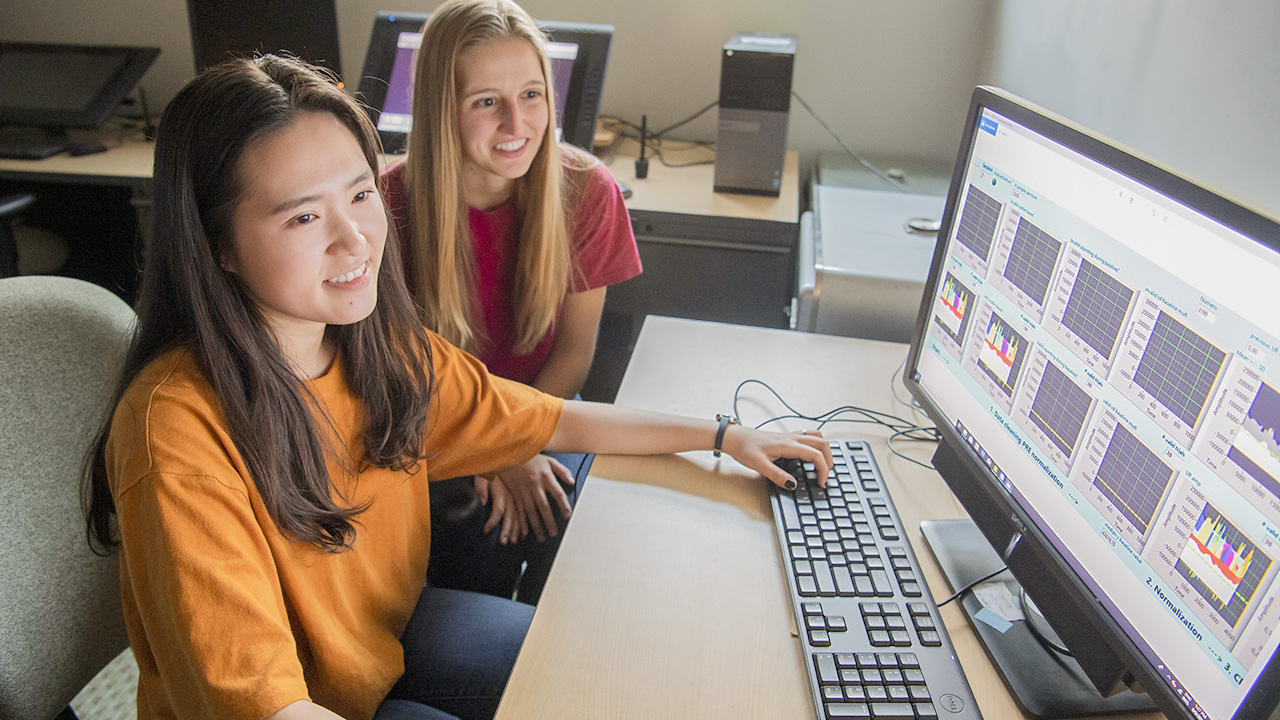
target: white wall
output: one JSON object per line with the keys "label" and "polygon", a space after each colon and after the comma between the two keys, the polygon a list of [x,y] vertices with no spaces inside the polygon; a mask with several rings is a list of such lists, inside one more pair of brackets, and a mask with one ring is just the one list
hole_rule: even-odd
{"label": "white wall", "polygon": [[[536,18],[606,23],[616,26],[602,111],[636,122],[646,113],[652,128],[676,123],[717,98],[720,48],[735,32],[766,31],[796,35],[798,44],[794,89],[853,147],[864,154],[952,160],[969,91],[976,84],[987,44],[991,0],[664,0],[527,0],[525,6]],[[184,0],[0,0],[0,37],[13,40],[157,45],[163,52],[142,83],[156,112],[195,73]],[[356,87],[375,12],[379,10],[430,12],[439,0],[337,0],[342,63],[348,83]],[[795,102],[790,123],[790,145],[809,159],[817,150],[839,150],[838,144]],[[678,137],[714,139],[714,111],[682,129]]]}
{"label": "white wall", "polygon": [[1224,3],[1199,0],[1083,0],[1052,2],[998,1],[989,81],[1125,144],[1200,183],[1214,186],[1280,218],[1280,28],[1280,4],[1274,0],[1232,0]]}
{"label": "white wall", "polygon": [[[647,112],[652,128],[678,121],[717,98],[720,46],[737,31],[770,31],[796,35],[799,44],[794,88],[851,146],[868,155],[952,161],[970,90],[981,81],[997,84],[1139,150],[1162,163],[1280,215],[1280,5],[1276,0],[1060,0],[1053,2],[999,0],[525,0],[536,18],[608,23],[617,26],[602,111],[634,121]],[[0,0],[0,39],[160,45],[163,53],[143,81],[156,111],[194,72],[184,0]],[[348,82],[356,86],[374,14],[378,9],[430,12],[439,0],[337,0],[342,59]],[[790,143],[810,163],[814,151],[839,149],[802,107],[792,103]],[[714,112],[681,130],[694,139],[714,138]]]}

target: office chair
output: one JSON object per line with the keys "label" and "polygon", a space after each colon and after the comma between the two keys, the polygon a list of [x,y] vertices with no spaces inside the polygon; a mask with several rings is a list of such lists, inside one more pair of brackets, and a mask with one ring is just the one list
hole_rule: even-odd
{"label": "office chair", "polygon": [[18,275],[18,256],[15,226],[22,212],[28,208],[35,200],[34,196],[27,194],[17,194],[0,197],[0,278]]}
{"label": "office chair", "polygon": [[113,293],[84,281],[52,276],[0,278],[0,482],[0,664],[0,717],[42,720],[75,718],[68,705],[80,689],[128,646],[121,607],[117,558],[96,556],[88,547],[79,497],[81,461],[113,391],[133,328],[134,312]]}

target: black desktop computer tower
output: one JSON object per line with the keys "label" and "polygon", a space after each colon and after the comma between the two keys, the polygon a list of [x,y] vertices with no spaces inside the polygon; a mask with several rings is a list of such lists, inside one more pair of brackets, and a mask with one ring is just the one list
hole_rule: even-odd
{"label": "black desktop computer tower", "polygon": [[779,196],[786,148],[792,77],[796,45],[796,38],[764,35],[737,35],[723,47],[721,72],[714,181],[714,191]]}
{"label": "black desktop computer tower", "polygon": [[188,0],[189,21],[197,72],[235,56],[250,57],[258,53],[289,53],[311,63],[323,66],[342,75],[335,0]]}

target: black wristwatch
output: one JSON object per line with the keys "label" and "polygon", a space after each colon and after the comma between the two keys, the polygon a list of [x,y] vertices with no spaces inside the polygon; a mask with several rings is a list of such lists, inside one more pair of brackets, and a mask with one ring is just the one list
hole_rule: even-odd
{"label": "black wristwatch", "polygon": [[716,419],[719,423],[714,445],[714,457],[720,457],[722,453],[722,444],[728,426],[732,424],[737,426],[741,422],[731,414],[717,414]]}

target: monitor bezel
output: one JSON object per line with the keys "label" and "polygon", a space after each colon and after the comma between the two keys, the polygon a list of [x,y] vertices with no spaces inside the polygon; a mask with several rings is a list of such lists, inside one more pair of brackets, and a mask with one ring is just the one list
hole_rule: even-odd
{"label": "monitor bezel", "polygon": [[103,126],[120,103],[133,89],[160,53],[157,47],[134,46],[12,42],[0,42],[0,54],[16,50],[29,53],[66,54],[86,54],[125,58],[124,62],[108,81],[98,88],[93,98],[85,108],[80,110],[65,110],[33,109],[10,106],[0,99],[0,126],[42,128],[54,130],[75,129],[96,129]]}
{"label": "monitor bezel", "polygon": [[[589,152],[593,149],[598,114],[614,27],[606,24],[549,21],[537,23],[553,42],[576,43],[581,53],[575,62],[566,96],[565,113],[559,119],[563,141],[577,146]],[[379,11],[376,16],[358,88],[358,95],[376,126],[386,99],[388,84],[395,58],[397,37],[403,32],[421,32],[431,13]],[[397,154],[405,151],[410,133],[380,130],[379,135],[385,153]]]}
{"label": "monitor bezel", "polygon": [[[917,369],[932,316],[933,298],[941,281],[951,237],[983,108],[987,108],[1114,171],[1124,175],[1280,253],[1280,224],[1243,204],[1186,179],[1119,144],[998,88],[979,86],[972,96],[933,256],[902,377],[907,388],[937,426],[942,439],[933,464],[994,549],[1003,556],[1016,534],[1022,537],[1005,558],[1012,573],[1031,596],[1099,691],[1106,696],[1128,686],[1148,692],[1163,711],[1173,717],[1194,718],[1188,709],[1055,547],[990,470],[985,462],[948,421],[918,379]],[[1279,652],[1270,659],[1235,714],[1235,720],[1266,718],[1280,701],[1280,656]]]}

